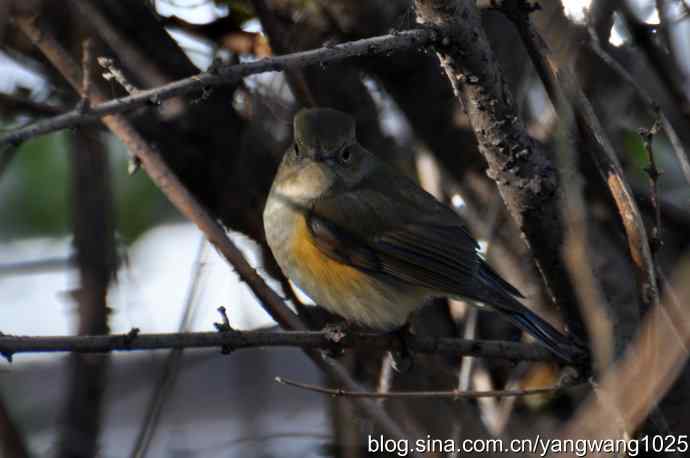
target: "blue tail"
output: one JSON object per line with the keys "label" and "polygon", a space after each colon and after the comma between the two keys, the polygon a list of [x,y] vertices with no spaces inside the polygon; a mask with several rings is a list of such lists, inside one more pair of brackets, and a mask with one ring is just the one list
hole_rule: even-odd
{"label": "blue tail", "polygon": [[577,359],[582,358],[586,353],[582,347],[574,340],[557,330],[550,324],[528,309],[524,307],[522,310],[516,311],[501,309],[500,311],[511,321],[519,327],[534,337],[552,352],[564,360],[570,363],[574,363]]}
{"label": "blue tail", "polygon": [[489,306],[535,338],[540,343],[566,362],[573,363],[587,357],[588,352],[585,346],[581,344],[573,338],[564,334],[519,302],[516,297],[523,297],[518,290],[504,280],[487,264],[482,262],[479,268],[479,277],[482,281],[480,285],[476,285],[475,293],[472,298]]}

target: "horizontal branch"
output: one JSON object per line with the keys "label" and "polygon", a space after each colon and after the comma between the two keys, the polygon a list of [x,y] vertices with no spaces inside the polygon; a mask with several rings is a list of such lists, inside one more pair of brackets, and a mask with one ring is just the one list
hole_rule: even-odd
{"label": "horizontal branch", "polygon": [[[0,351],[7,359],[17,353],[50,352],[104,353],[102,352],[216,347],[233,350],[257,347],[299,347],[305,349],[320,349],[339,350],[351,348],[360,348],[384,350],[399,350],[401,345],[401,340],[398,336],[390,334],[362,333],[347,333],[336,342],[328,331],[240,331],[179,333],[141,334],[134,330],[128,334],[81,336],[24,336],[0,335]],[[489,341],[411,336],[405,341],[414,352],[491,358],[515,361],[556,361],[555,357],[547,350],[539,345],[502,341]]]}
{"label": "horizontal branch", "polygon": [[94,106],[87,110],[80,107],[66,113],[13,130],[0,136],[0,145],[15,144],[36,136],[62,129],[73,127],[112,114],[121,113],[146,105],[158,105],[162,100],[215,86],[234,83],[249,75],[268,72],[280,71],[290,68],[297,68],[360,56],[369,56],[417,47],[426,47],[440,40],[439,31],[431,28],[421,28],[380,36],[279,56],[263,59],[243,64],[212,66],[208,71],[154,88],[140,91],[128,96],[111,100]]}
{"label": "horizontal branch", "polygon": [[336,388],[328,388],[316,385],[298,382],[280,377],[276,377],[275,381],[280,384],[335,397],[352,397],[398,399],[402,398],[413,399],[447,399],[452,400],[485,398],[488,397],[496,398],[515,397],[520,397],[536,395],[551,394],[572,387],[584,385],[582,382],[570,385],[556,385],[542,388],[524,389],[500,390],[482,390],[464,391],[459,389],[442,391],[391,391],[381,392],[359,391],[353,391]]}

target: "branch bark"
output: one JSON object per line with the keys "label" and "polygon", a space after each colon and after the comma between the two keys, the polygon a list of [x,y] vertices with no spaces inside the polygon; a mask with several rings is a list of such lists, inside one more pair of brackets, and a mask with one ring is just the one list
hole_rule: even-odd
{"label": "branch bark", "polygon": [[223,65],[187,78],[182,79],[152,89],[142,90],[132,95],[111,100],[101,99],[88,111],[76,109],[55,117],[17,129],[0,136],[0,146],[7,144],[15,144],[35,136],[75,126],[110,115],[125,112],[143,106],[157,106],[162,100],[225,84],[232,84],[249,75],[266,72],[281,71],[291,68],[297,68],[366,55],[377,55],[416,47],[423,48],[437,41],[441,35],[437,31],[429,29],[415,29],[336,45],[317,49],[263,59],[253,62],[235,65]]}
{"label": "branch bark", "polygon": [[[108,316],[106,297],[109,283],[116,269],[109,171],[107,154],[97,132],[87,128],[73,134],[73,163],[74,241],[76,252],[75,260],[80,274],[80,285],[72,294],[78,305],[79,320],[78,331],[80,335],[108,333]],[[64,419],[58,457],[90,457],[98,454],[102,404],[105,393],[109,358],[103,355],[75,355],[70,356],[71,379],[64,409]]]}
{"label": "branch bark", "polygon": [[[8,357],[18,353],[45,352],[101,353],[106,352],[169,349],[227,347],[234,350],[257,347],[300,347],[306,349],[325,349],[340,350],[353,348],[375,350],[399,350],[401,343],[397,336],[390,334],[360,333],[347,333],[343,339],[336,341],[325,331],[280,331],[276,332],[256,331],[231,331],[222,333],[212,332],[146,334],[131,333],[115,335],[63,336],[22,336],[0,335],[0,353]],[[415,352],[430,354],[444,354],[458,356],[469,356],[517,361],[556,361],[555,357],[547,350],[539,345],[504,341],[489,341],[448,338],[410,336],[408,342]]]}
{"label": "branch bark", "polygon": [[448,27],[448,35],[437,48],[441,63],[447,74],[455,94],[463,103],[478,141],[480,151],[489,164],[488,174],[497,184],[501,194],[532,252],[552,298],[565,315],[567,324],[574,334],[583,336],[584,332],[572,283],[561,259],[564,229],[560,211],[559,180],[554,166],[528,135],[522,122],[517,115],[510,92],[504,80],[481,24],[480,14],[474,2],[455,0],[415,0],[418,22]]}

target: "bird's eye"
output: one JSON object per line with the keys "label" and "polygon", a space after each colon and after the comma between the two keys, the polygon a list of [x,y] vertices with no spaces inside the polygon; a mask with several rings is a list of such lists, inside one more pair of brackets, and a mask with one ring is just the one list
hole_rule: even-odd
{"label": "bird's eye", "polygon": [[341,161],[346,163],[350,161],[352,156],[351,152],[349,148],[344,148],[340,153],[340,157]]}

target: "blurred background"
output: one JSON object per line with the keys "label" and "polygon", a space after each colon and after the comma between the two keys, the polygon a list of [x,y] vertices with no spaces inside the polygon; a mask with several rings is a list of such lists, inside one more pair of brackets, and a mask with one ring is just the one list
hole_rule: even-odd
{"label": "blurred background", "polygon": [[[19,335],[51,335],[141,332],[209,331],[220,318],[216,307],[226,306],[231,325],[238,329],[269,328],[275,324],[195,226],[182,218],[142,170],[135,173],[125,147],[97,122],[33,138],[0,153],[0,332]],[[323,385],[329,383],[298,349],[250,349],[223,356],[218,350],[125,353],[79,357],[56,354],[22,354],[0,365],[0,425],[6,456],[99,456],[106,457],[365,456],[363,438],[372,426],[353,412],[350,403],[274,384],[275,375]],[[531,18],[561,64],[572,66],[612,140],[645,218],[653,225],[647,154],[639,130],[650,128],[657,118],[648,98],[677,114],[679,140],[660,133],[652,140],[656,161],[665,174],[658,181],[664,244],[656,256],[670,273],[687,247],[690,216],[688,182],[671,144],[677,140],[687,149],[690,88],[690,20],[687,1],[651,1],[564,0],[544,2]],[[310,67],[304,70],[305,81],[319,105],[337,107],[357,117],[359,141],[415,178],[433,194],[457,208],[492,264],[527,296],[529,304],[556,323],[560,318],[544,291],[533,262],[489,177],[467,120],[433,54],[413,50]],[[265,2],[277,32],[269,44],[253,2],[236,0],[29,1],[21,8],[32,8],[78,61],[83,40],[92,37],[95,56],[111,56],[136,88],[154,87],[207,69],[215,61],[237,63],[413,27],[414,6],[406,0],[273,0]],[[281,294],[293,296],[264,246],[261,209],[279,159],[290,140],[291,117],[298,107],[283,73],[265,73],[201,94],[177,98],[127,114],[144,136],[157,148],[188,187],[223,224],[251,262]],[[390,401],[386,405],[410,430],[439,437],[511,437],[554,428],[566,420],[583,394],[578,392],[550,397],[482,402]],[[0,133],[73,109],[80,98],[10,21],[11,1],[0,1]],[[559,370],[548,365],[454,360],[433,355],[424,357],[412,373],[392,378],[384,354],[341,356],[359,380],[379,388],[383,380],[395,389],[537,387],[557,380]],[[633,271],[618,214],[584,144],[578,159],[591,229],[592,259],[607,297],[639,316]],[[556,123],[554,111],[511,23],[498,11],[484,11],[485,27],[530,134],[546,148],[554,148]],[[459,304],[442,302],[424,309],[416,324],[419,333],[519,340],[519,331]],[[93,64],[96,83],[114,97],[126,95],[119,83],[101,78],[105,70]],[[640,33],[658,50],[659,60],[649,62],[647,49],[640,45]],[[100,302],[86,300],[85,285],[108,292]],[[670,426],[688,430],[687,422],[670,414]],[[627,332],[632,336],[640,318],[630,318]],[[88,273],[79,268],[79,258],[93,263]],[[634,16],[634,27],[626,21],[625,10]]]}

